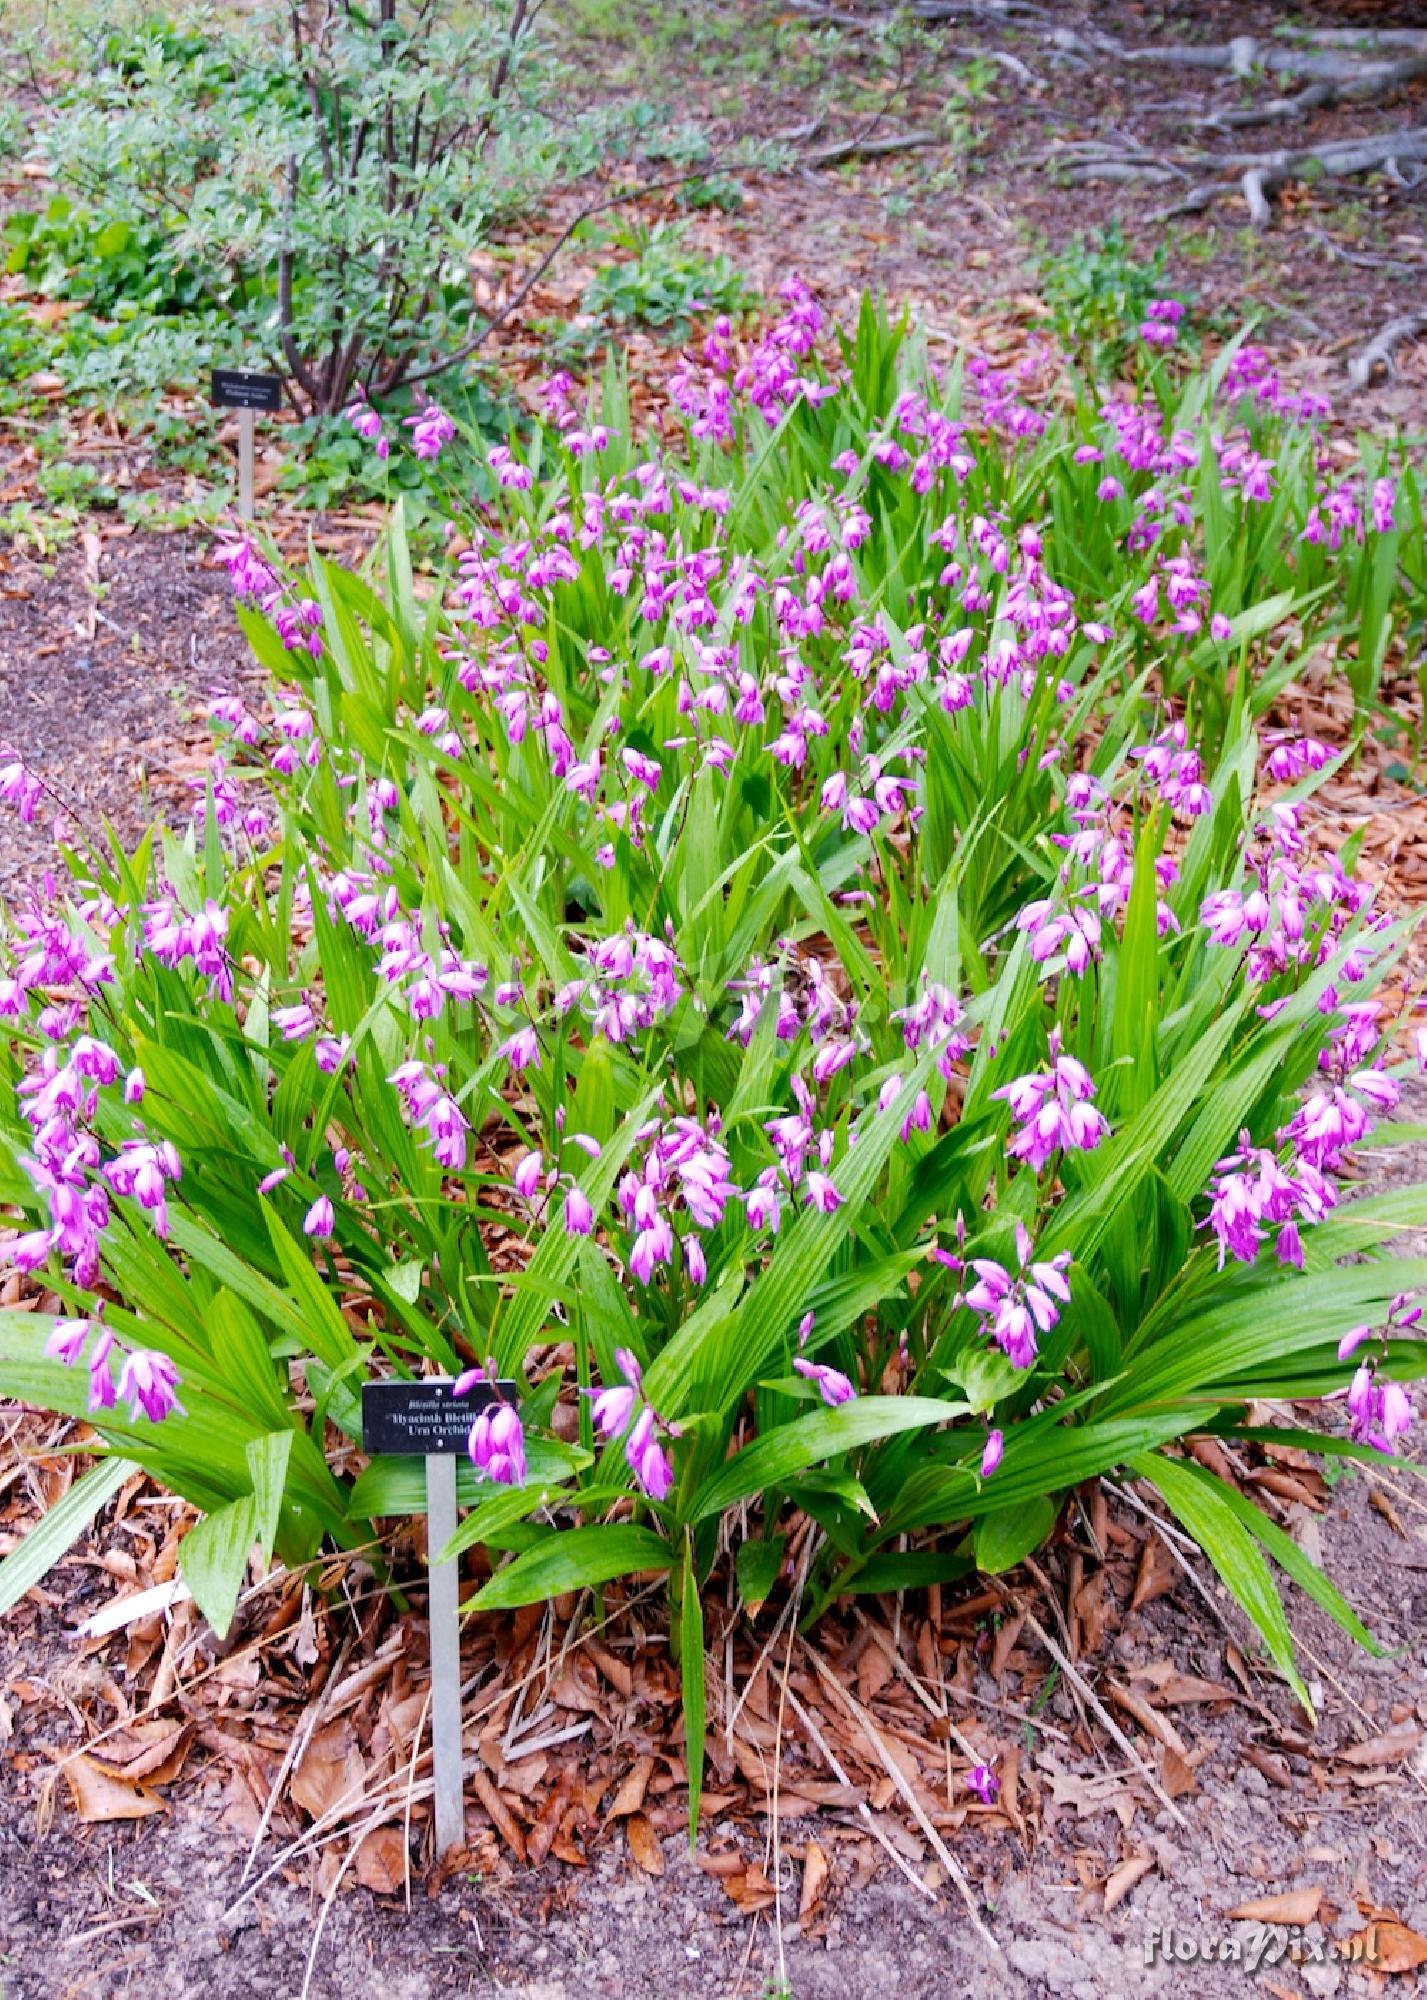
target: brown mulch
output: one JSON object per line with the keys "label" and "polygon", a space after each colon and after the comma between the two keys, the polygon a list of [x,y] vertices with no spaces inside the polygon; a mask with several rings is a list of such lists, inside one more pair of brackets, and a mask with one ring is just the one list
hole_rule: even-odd
{"label": "brown mulch", "polygon": [[[467,1851],[431,1869],[419,1523],[393,1549],[408,1608],[379,1588],[359,1556],[254,1585],[221,1644],[184,1598],[101,1638],[75,1637],[75,1624],[171,1578],[186,1512],[133,1478],[101,1536],[87,1539],[0,1628],[0,1768],[11,1805],[0,1821],[11,1937],[29,1939],[51,1909],[54,1947],[105,1961],[96,1933],[136,1924],[149,1951],[192,1931],[192,1870],[201,1863],[206,1927],[239,1972],[255,1920],[283,1946],[287,1993],[320,1917],[327,1926],[316,1993],[341,1991],[341,1960],[359,1938],[399,1967],[407,1919],[392,1929],[378,1911],[412,1904],[419,1939],[491,1928],[482,1968],[500,1981],[533,1977],[532,1938],[564,1958],[615,1884],[634,1898],[649,1995],[728,1993],[710,1972],[780,1922],[821,1993],[825,1952],[890,1950],[867,1895],[943,1920],[944,1979],[979,1962],[945,1861],[965,1872],[1019,1978],[1087,1978],[1098,1995],[1151,1990],[1135,1969],[1147,1922],[1241,1909],[1268,1894],[1297,1895],[1306,1938],[1350,1937],[1387,1909],[1423,1924],[1427,1681],[1420,1649],[1427,1507],[1398,1467],[1351,1476],[1332,1496],[1304,1455],[1284,1449],[1238,1469],[1259,1502],[1350,1581],[1395,1659],[1374,1663],[1311,1609],[1295,1608],[1303,1666],[1321,1713],[1314,1728],[1257,1660],[1238,1616],[1212,1582],[1190,1587],[1172,1535],[1100,1488],[1086,1488],[1035,1570],[905,1598],[845,1602],[808,1638],[796,1636],[787,1580],[756,1619],[709,1604],[710,1736],[699,1851],[689,1862],[680,1686],[667,1646],[661,1589],[611,1588],[601,1610],[567,1598],[466,1626]],[[0,1550],[64,1490],[75,1461],[53,1456],[62,1428],[21,1417],[0,1507]],[[962,1777],[972,1757],[996,1759],[1003,1787],[994,1809],[972,1800]],[[54,1906],[41,1889],[46,1857],[71,1852],[81,1889]],[[102,1855],[114,1882],[142,1882],[153,1902],[83,1889]],[[429,1991],[466,1991],[462,1962],[428,1961]],[[196,1982],[196,1941],[186,1934],[183,1962]],[[695,1928],[660,1920],[670,1902]],[[953,1990],[912,1978],[911,1995]],[[1055,1911],[1033,1913],[1055,1884]]]}

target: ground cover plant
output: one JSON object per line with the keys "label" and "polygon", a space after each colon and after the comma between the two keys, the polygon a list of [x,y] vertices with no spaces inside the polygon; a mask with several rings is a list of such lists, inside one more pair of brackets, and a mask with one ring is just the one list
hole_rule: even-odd
{"label": "ground cover plant", "polygon": [[[1305,1703],[1271,1561],[1368,1644],[1349,1603],[1272,1522],[1178,1447],[1195,1433],[1366,1456],[1391,1450],[1408,1425],[1424,1260],[1388,1254],[1422,1192],[1339,1200],[1350,1149],[1391,1140],[1402,1068],[1389,1039],[1405,929],[1314,835],[1310,794],[1336,753],[1283,725],[1283,698],[1308,673],[1341,675],[1365,726],[1387,677],[1420,665],[1425,576],[1421,485],[1412,467],[1368,445],[1347,465],[1248,343],[1178,374],[1175,301],[1147,301],[1133,388],[1078,397],[1047,357],[1010,376],[976,360],[941,372],[872,305],[842,334],[795,281],[780,322],[745,343],[719,322],[671,374],[662,439],[634,433],[616,371],[589,408],[556,376],[529,438],[487,451],[488,501],[454,504],[447,566],[417,587],[399,508],[374,564],[288,572],[246,541],[226,552],[241,620],[273,683],[270,709],[216,703],[222,738],[186,836],[155,828],[134,853],[68,827],[69,884],[36,883],[11,914],[0,986],[0,1198],[24,1219],[5,1255],[50,1304],[0,1315],[0,1392],[90,1419],[114,1450],[205,1510],[181,1561],[204,1612],[225,1627],[255,1544],[291,1563],[422,1504],[419,1468],[355,1458],[363,1377],[427,1369],[511,1385],[472,1424],[460,1544],[492,1553],[477,1609],[664,1576],[683,1670],[694,1798],[703,1721],[702,1585],[728,1552],[746,1604],[791,1587],[807,1619],[832,1599],[1009,1568],[1051,1535],[1066,1493],[1100,1472],[1147,1478],[1209,1555]],[[442,461],[457,427],[436,403],[396,426],[362,400],[349,413],[369,449]],[[16,752],[0,762],[0,790],[27,815],[57,806]],[[800,1515],[816,1525],[788,1577],[789,1531]],[[1322,1402],[1321,1427],[1296,1428],[1282,1405]]]}

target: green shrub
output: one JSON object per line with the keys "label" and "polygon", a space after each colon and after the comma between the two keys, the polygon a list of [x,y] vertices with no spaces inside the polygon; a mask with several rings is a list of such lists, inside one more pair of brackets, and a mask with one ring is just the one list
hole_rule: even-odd
{"label": "green shrub", "polygon": [[381,397],[475,347],[486,322],[474,303],[468,257],[494,226],[520,217],[557,178],[586,170],[600,157],[606,116],[546,117],[556,71],[533,29],[537,11],[511,0],[481,0],[474,7],[381,0],[373,10],[325,7],[259,12],[246,24],[212,16],[178,26],[159,17],[100,32],[43,135],[55,174],[104,220],[85,267],[116,265],[122,281],[134,261],[145,282],[223,313],[235,357],[267,362],[284,374],[299,409],[333,415],[357,392]]}

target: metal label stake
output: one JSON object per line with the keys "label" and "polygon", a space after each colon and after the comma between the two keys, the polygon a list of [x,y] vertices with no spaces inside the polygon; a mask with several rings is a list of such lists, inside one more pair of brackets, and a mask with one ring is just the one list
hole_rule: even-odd
{"label": "metal label stake", "polygon": [[239,411],[238,490],[238,513],[241,520],[252,520],[254,513],[254,450],[255,412],[246,406]]}
{"label": "metal label stake", "polygon": [[457,1528],[457,1461],[466,1448],[472,1423],[480,1410],[502,1399],[514,1400],[514,1383],[480,1384],[459,1399],[453,1398],[450,1378],[426,1378],[415,1381],[388,1380],[362,1385],[363,1449],[372,1457],[385,1454],[423,1457],[426,1483],[434,1814],[437,1858],[465,1845],[458,1560],[437,1561],[440,1551],[449,1545]]}
{"label": "metal label stake", "polygon": [[238,410],[239,445],[238,454],[238,515],[244,521],[254,517],[254,445],[256,412],[275,412],[282,407],[282,381],[279,376],[245,370],[214,367],[211,374],[211,400],[214,406]]}
{"label": "metal label stake", "polygon": [[464,1844],[464,1817],[457,1560],[435,1561],[436,1554],[451,1541],[457,1526],[456,1461],[453,1455],[434,1453],[425,1456],[427,1507],[435,1838],[438,1857]]}

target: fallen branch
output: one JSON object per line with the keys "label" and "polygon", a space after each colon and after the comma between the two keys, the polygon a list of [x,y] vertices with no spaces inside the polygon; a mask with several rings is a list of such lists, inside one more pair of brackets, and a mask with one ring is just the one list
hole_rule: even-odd
{"label": "fallen branch", "polygon": [[1402,160],[1427,160],[1427,127],[1415,127],[1381,135],[1371,139],[1335,142],[1295,152],[1284,151],[1247,160],[1241,185],[1254,225],[1266,228],[1273,218],[1268,197],[1290,181],[1298,180],[1313,169],[1339,178],[1380,170]]}
{"label": "fallen branch", "polygon": [[1198,122],[1204,126],[1225,129],[1237,129],[1301,116],[1311,111],[1344,103],[1358,103],[1379,100],[1427,73],[1427,51],[1395,62],[1365,66],[1342,78],[1322,78],[1294,96],[1277,98],[1256,106],[1208,114]]}
{"label": "fallen branch", "polygon": [[1340,28],[1308,29],[1302,28],[1295,31],[1302,39],[1328,46],[1357,48],[1367,44],[1387,48],[1404,48],[1421,49],[1427,46],[1427,30],[1413,29],[1362,29]]}
{"label": "fallen branch", "polygon": [[[1372,171],[1395,171],[1400,162],[1427,161],[1427,126],[1406,128],[1369,138],[1337,141],[1306,149],[1220,155],[1199,153],[1183,156],[1178,163],[1164,156],[1127,150],[1114,152],[1104,143],[1084,142],[1046,160],[1069,181],[1109,180],[1162,182],[1178,174],[1187,179],[1186,167],[1239,175],[1239,185],[1255,225],[1266,228],[1273,218],[1270,197],[1285,185],[1316,172],[1324,177],[1345,178]],[[1222,182],[1206,181],[1192,188],[1181,202],[1155,216],[1156,222],[1205,208],[1215,199],[1232,191],[1234,183],[1227,179]]]}
{"label": "fallen branch", "polygon": [[937,22],[968,18],[1015,20],[1043,20],[1048,18],[1048,10],[1027,0],[914,0],[909,10],[916,19],[928,22]]}
{"label": "fallen branch", "polygon": [[1360,87],[1371,97],[1384,71],[1396,68],[1408,69],[1414,61],[1427,60],[1427,33],[1413,33],[1401,45],[1411,53],[1395,64],[1295,49],[1279,43],[1265,45],[1252,35],[1237,36],[1222,45],[1153,44],[1133,47],[1107,35],[1059,27],[1049,39],[1060,49],[1074,54],[1109,56],[1128,65],[1155,64],[1224,73],[1241,79],[1260,73],[1288,75],[1333,84],[1346,93]]}
{"label": "fallen branch", "polygon": [[1335,258],[1363,269],[1405,273],[1410,272],[1427,273],[1427,261],[1404,259],[1357,252],[1338,242],[1325,231],[1309,226],[1303,232]]}
{"label": "fallen branch", "polygon": [[1184,177],[1182,171],[1162,162],[1139,162],[1111,160],[1074,164],[1063,169],[1061,177],[1066,185],[1079,185],[1094,181],[1167,183]]}
{"label": "fallen branch", "polygon": [[840,164],[848,160],[879,158],[940,143],[940,135],[927,131],[915,131],[910,133],[875,137],[855,138],[833,143],[800,156],[799,166],[817,168]]}
{"label": "fallen branch", "polygon": [[1347,370],[1352,387],[1358,391],[1369,385],[1378,366],[1382,365],[1390,378],[1394,372],[1394,355],[1396,348],[1408,340],[1427,332],[1427,312],[1399,316],[1388,322],[1375,337],[1349,359]]}
{"label": "fallen branch", "polygon": [[1148,219],[1155,226],[1188,215],[1201,213],[1226,191],[1221,183],[1199,183],[1178,201],[1153,213]]}

